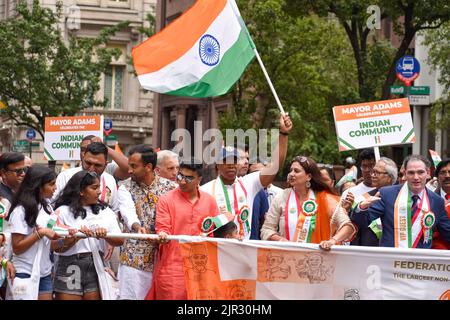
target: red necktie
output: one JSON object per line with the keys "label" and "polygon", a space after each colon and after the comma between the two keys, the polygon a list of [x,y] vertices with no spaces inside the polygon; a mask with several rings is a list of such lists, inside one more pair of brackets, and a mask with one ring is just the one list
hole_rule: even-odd
{"label": "red necktie", "polygon": [[445,199],[448,201],[450,201],[450,193],[448,193],[447,195],[446,193]]}
{"label": "red necktie", "polygon": [[418,205],[419,196],[417,195],[413,195],[412,198],[413,201],[411,209],[411,214],[412,220],[411,218],[411,223],[413,226],[415,219],[416,221],[417,215],[419,210]]}

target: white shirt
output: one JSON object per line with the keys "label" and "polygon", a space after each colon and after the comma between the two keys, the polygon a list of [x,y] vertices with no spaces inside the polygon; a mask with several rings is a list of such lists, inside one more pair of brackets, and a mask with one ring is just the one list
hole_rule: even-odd
{"label": "white shirt", "polygon": [[348,192],[352,192],[355,198],[356,201],[357,197],[364,195],[366,193],[371,191],[375,189],[374,187],[370,187],[366,186],[363,182],[359,183],[359,184],[344,191],[341,197],[341,199],[345,199],[348,193]]}
{"label": "white shirt", "polygon": [[440,193],[440,194],[443,199],[447,199],[446,198],[447,193],[441,188]]}
{"label": "white shirt", "polygon": [[[253,172],[253,173],[237,178],[235,182],[236,184],[238,179],[241,181],[247,193],[246,204],[249,208],[249,213],[253,212],[252,208],[255,196],[263,187],[260,180],[260,172]],[[216,180],[215,179],[201,186],[200,190],[205,192],[215,197],[213,187]],[[225,185],[226,190],[227,190],[230,201],[233,201],[234,197],[233,190],[233,185]],[[249,216],[249,222],[251,226],[251,213]],[[221,188],[221,185],[216,185],[216,188]]]}
{"label": "white shirt", "polygon": [[[104,187],[106,190],[106,196],[104,200],[116,214],[120,213],[125,223],[131,231],[134,223],[141,224],[137,216],[134,202],[131,195],[124,186],[118,188],[116,181],[112,175],[104,171],[100,178],[100,188],[103,194]],[[55,201],[59,194],[65,187],[68,181],[77,173],[84,169],[81,167],[76,167],[64,171],[59,174],[56,180],[56,186],[57,188],[51,201]],[[100,194],[100,199],[103,197]]]}
{"label": "white shirt", "polygon": [[[116,216],[113,211],[109,208],[102,210],[96,215],[91,210],[90,206],[85,206],[86,214],[86,218],[84,219],[80,216],[75,219],[74,215],[68,206],[61,206],[56,211],[59,216],[60,221],[65,225],[74,228],[79,229],[83,226],[90,228],[101,227],[106,229],[108,233],[120,233],[121,231],[117,221]],[[78,241],[75,245],[65,252],[59,254],[63,256],[68,256],[80,253],[92,252],[88,239],[83,239]],[[99,248],[105,248],[105,240],[99,240],[95,239],[98,243]]]}
{"label": "white shirt", "polygon": [[[43,237],[42,239],[36,242],[26,251],[19,255],[13,254],[13,262],[17,273],[25,273],[31,275],[35,259],[38,249],[39,241],[43,241],[44,243],[40,264],[40,277],[46,277],[51,273],[52,265],[50,258],[50,241],[47,237]],[[22,206],[18,206],[11,212],[9,221],[10,225],[10,232],[27,236],[34,232],[34,228],[29,227],[25,221],[25,211]],[[36,222],[36,225],[40,227],[46,228],[50,217],[41,206]]]}
{"label": "white shirt", "polygon": [[268,200],[269,206],[269,208],[273,200],[276,196],[278,194],[283,191],[283,189],[276,186],[272,184],[267,188]]}

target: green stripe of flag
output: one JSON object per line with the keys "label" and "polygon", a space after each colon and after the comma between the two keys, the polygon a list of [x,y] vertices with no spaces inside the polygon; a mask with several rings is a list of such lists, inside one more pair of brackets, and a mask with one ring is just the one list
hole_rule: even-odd
{"label": "green stripe of flag", "polygon": [[350,144],[341,138],[338,138],[339,142],[345,146],[351,149],[355,149],[355,147],[354,147]]}
{"label": "green stripe of flag", "polygon": [[53,158],[46,148],[44,148],[44,152],[48,160],[52,161],[54,160]]}
{"label": "green stripe of flag", "polygon": [[239,79],[249,63],[251,62],[255,55],[247,34],[245,30],[242,30],[237,41],[224,55],[220,63],[197,82],[193,84],[174,91],[167,92],[166,94],[179,96],[204,97],[219,96],[227,93],[234,83]]}
{"label": "green stripe of flag", "polygon": [[403,140],[402,143],[406,143],[411,135],[414,133],[414,129],[411,129],[409,133],[407,135]]}

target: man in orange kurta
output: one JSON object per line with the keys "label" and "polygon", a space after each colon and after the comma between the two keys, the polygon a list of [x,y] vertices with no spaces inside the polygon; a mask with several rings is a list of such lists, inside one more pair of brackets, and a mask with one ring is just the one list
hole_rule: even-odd
{"label": "man in orange kurta", "polygon": [[152,287],[146,297],[147,300],[183,300],[187,299],[187,295],[184,277],[183,262],[182,254],[179,246],[178,241],[171,241],[167,243],[167,235],[187,235],[196,236],[200,235],[202,222],[206,217],[218,215],[219,211],[215,199],[210,195],[198,189],[202,175],[202,164],[195,164],[193,161],[189,163],[182,163],[177,176],[178,188],[169,192],[158,200],[156,216],[156,233],[159,234],[161,243],[154,270]]}

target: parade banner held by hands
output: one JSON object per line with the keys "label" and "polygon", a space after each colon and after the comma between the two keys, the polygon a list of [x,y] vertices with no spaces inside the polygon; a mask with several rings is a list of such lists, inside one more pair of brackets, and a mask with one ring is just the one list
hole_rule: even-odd
{"label": "parade banner held by hands", "polygon": [[216,242],[189,242],[181,243],[188,299],[201,300],[214,300],[218,299],[235,300],[311,299],[356,300],[371,300],[418,299],[445,300],[449,298],[450,253],[442,250],[408,249],[341,246],[335,246],[328,252],[318,249],[318,245],[303,245],[262,241],[247,241],[241,242],[231,240]]}
{"label": "parade banner held by hands", "polygon": [[335,122],[339,146],[339,150],[343,151],[390,145],[406,144],[415,142],[415,136],[408,99],[402,98],[403,99],[386,100],[382,101],[361,103],[349,105],[337,106],[333,108]]}

